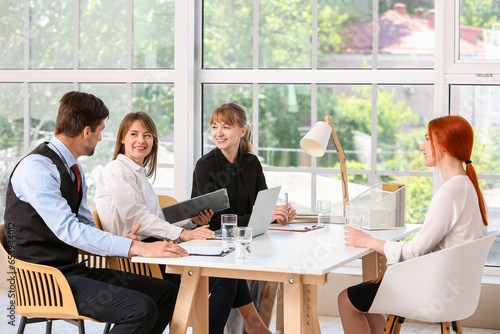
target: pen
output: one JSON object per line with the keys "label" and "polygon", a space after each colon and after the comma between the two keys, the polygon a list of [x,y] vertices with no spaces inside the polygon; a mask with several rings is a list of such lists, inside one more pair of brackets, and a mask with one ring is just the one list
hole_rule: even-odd
{"label": "pen", "polygon": [[285,193],[285,200],[286,204],[284,205],[286,205],[287,215],[287,224],[288,222],[288,203],[289,205],[288,198],[288,193]]}

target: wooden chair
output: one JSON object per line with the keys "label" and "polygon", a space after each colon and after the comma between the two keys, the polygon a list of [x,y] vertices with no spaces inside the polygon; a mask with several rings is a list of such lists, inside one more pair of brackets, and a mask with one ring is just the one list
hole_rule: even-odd
{"label": "wooden chair", "polygon": [[[118,270],[137,274],[159,278],[163,278],[161,270],[158,264],[134,263],[130,259],[126,258],[116,257],[106,257],[106,267],[110,269]],[[92,212],[93,219],[99,229],[103,230],[101,221],[96,210]]]}
{"label": "wooden chair", "polygon": [[[15,272],[15,294],[14,298],[15,306],[15,312],[22,317],[18,329],[18,334],[24,332],[26,324],[42,322],[47,322],[46,327],[46,333],[51,333],[53,320],[64,320],[69,322],[78,326],[79,333],[84,334],[85,332],[83,320],[99,321],[79,314],[71,289],[64,275],[57,269],[53,267],[44,265],[29,263],[15,258],[9,255],[4,247],[4,224],[0,224],[0,244],[7,262],[9,272]],[[108,331],[110,326],[106,326]],[[106,328],[104,333],[107,333]]]}
{"label": "wooden chair", "polygon": [[178,201],[174,198],[170,196],[166,195],[158,195],[159,204],[161,208],[178,203]]}
{"label": "wooden chair", "polygon": [[483,269],[488,253],[498,233],[497,231],[483,238],[461,245],[449,248],[392,265],[387,269],[369,312],[389,315],[385,328],[384,333],[399,333],[401,325],[406,317],[420,321],[441,323],[441,333],[449,334],[451,326],[456,333],[462,333],[460,321],[472,315],[476,309],[479,299]]}

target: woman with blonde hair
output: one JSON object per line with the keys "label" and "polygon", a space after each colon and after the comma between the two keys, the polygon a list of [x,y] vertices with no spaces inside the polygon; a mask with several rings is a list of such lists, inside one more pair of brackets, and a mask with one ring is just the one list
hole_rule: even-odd
{"label": "woman with blonde hair", "polygon": [[[211,134],[216,147],[197,161],[193,176],[192,198],[201,195],[223,188],[227,188],[231,207],[214,215],[210,222],[210,228],[216,230],[220,228],[220,215],[226,213],[234,213],[238,215],[238,226],[247,226],[253,206],[259,191],[267,189],[267,185],[260,161],[253,151],[251,140],[252,131],[248,121],[245,109],[236,103],[224,103],[212,112],[209,122],[211,129]],[[289,206],[277,205],[273,213],[272,221],[285,224],[296,216],[295,211]]]}
{"label": "woman with blonde hair", "polygon": [[[428,132],[420,148],[424,158],[424,166],[438,168],[443,177],[444,182],[431,200],[422,228],[409,243],[380,240],[351,227],[345,227],[345,245],[370,248],[386,256],[388,265],[465,243],[486,236],[487,217],[485,204],[471,159],[474,135],[471,125],[462,116],[446,116],[431,120],[428,125]],[[382,333],[385,322],[384,315],[367,313],[368,312],[383,278],[350,287],[339,294],[338,301],[340,316],[345,333]]]}
{"label": "woman with blonde hair", "polygon": [[[210,222],[210,228],[215,230],[220,228],[220,215],[224,213],[238,214],[238,226],[247,226],[259,190],[267,189],[265,178],[259,159],[253,152],[251,141],[251,130],[245,109],[236,103],[225,103],[218,107],[212,112],[209,122],[211,129],[211,136],[217,147],[198,160],[193,175],[192,197],[202,195],[223,188],[227,189],[230,204],[230,208],[214,215]],[[246,326],[245,331],[249,333],[268,333],[256,310],[246,280],[215,278],[209,278],[209,289],[212,294],[209,301],[209,321],[210,333],[222,333],[232,307],[236,308],[242,316]],[[275,207],[272,219],[285,224],[297,215],[291,206],[279,205]],[[253,294],[260,296],[259,289],[263,287],[263,282],[253,281],[249,283],[258,291]],[[240,330],[231,329],[233,333]]]}

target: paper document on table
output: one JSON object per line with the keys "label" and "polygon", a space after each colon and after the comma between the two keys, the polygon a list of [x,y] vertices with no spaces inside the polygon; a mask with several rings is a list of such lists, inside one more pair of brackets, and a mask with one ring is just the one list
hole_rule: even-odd
{"label": "paper document on table", "polygon": [[284,225],[272,224],[269,228],[269,230],[290,231],[299,232],[305,232],[323,228],[322,226],[313,225],[299,224],[291,224]]}
{"label": "paper document on table", "polygon": [[184,246],[181,244],[180,246],[184,248],[190,255],[205,256],[224,256],[228,254],[234,250],[234,247],[211,246],[187,246],[189,245]]}

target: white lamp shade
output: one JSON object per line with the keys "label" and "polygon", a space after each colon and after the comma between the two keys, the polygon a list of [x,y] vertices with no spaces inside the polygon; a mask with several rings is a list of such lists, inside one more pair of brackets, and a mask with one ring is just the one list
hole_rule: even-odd
{"label": "white lamp shade", "polygon": [[318,121],[313,127],[302,139],[300,142],[300,145],[303,150],[310,155],[316,157],[320,157],[324,155],[326,150],[327,145],[332,132],[331,128],[327,123],[323,121]]}

